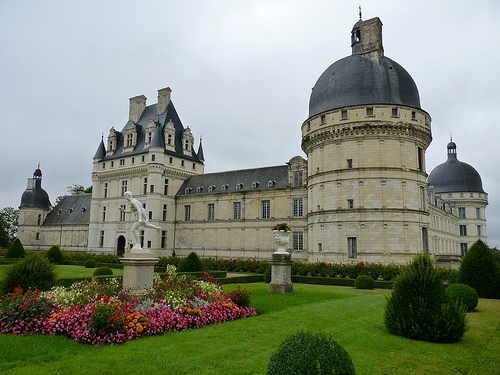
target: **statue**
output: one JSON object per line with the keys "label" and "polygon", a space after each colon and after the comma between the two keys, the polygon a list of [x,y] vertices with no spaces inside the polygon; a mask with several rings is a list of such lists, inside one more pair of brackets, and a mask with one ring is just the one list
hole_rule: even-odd
{"label": "statue", "polygon": [[124,197],[130,202],[131,210],[126,210],[121,207],[119,208],[121,212],[128,213],[134,213],[136,217],[136,221],[134,223],[132,227],[132,231],[134,238],[134,244],[132,250],[142,249],[140,242],[139,226],[140,227],[156,229],[159,234],[161,227],[160,227],[148,222],[148,217],[146,211],[138,200],[132,197],[132,192],[128,191],[124,193]]}

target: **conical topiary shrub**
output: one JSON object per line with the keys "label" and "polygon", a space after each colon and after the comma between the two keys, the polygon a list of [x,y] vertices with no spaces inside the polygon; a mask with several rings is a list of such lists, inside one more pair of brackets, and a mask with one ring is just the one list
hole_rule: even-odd
{"label": "conical topiary shrub", "polygon": [[46,257],[51,263],[56,264],[62,264],[64,260],[63,254],[58,245],[54,245],[49,249],[45,255]]}
{"label": "conical topiary shrub", "polygon": [[17,237],[8,249],[5,256],[7,258],[22,258],[26,256],[26,252],[21,242]]}
{"label": "conical topiary shrub", "polygon": [[199,272],[204,270],[204,269],[203,265],[196,252],[191,252],[188,256],[181,261],[177,270],[179,272]]}
{"label": "conical topiary shrub", "polygon": [[474,289],[480,298],[500,298],[500,266],[496,260],[493,251],[482,241],[479,238],[469,249],[463,258],[460,266],[456,282],[468,285]]}
{"label": "conical topiary shrub", "polygon": [[459,340],[464,334],[467,322],[465,309],[450,302],[446,294],[444,285],[437,273],[433,262],[428,254],[417,254],[409,265],[403,268],[400,275],[394,281],[392,294],[388,298],[386,302],[384,321],[386,327],[390,333],[412,339],[433,342],[454,342]]}

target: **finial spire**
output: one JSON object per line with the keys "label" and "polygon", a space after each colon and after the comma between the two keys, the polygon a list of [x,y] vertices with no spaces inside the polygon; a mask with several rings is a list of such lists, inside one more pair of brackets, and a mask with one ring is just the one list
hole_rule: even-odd
{"label": "finial spire", "polygon": [[450,133],[450,142],[454,141],[452,139],[452,133]]}
{"label": "finial spire", "polygon": [[362,20],[362,14],[361,5],[359,5],[359,20]]}

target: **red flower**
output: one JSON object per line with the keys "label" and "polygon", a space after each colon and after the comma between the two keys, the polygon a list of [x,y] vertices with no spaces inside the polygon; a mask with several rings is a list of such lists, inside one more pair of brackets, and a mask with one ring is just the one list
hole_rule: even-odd
{"label": "red flower", "polygon": [[109,303],[109,299],[110,300],[108,296],[104,296],[103,298],[103,302],[105,303]]}

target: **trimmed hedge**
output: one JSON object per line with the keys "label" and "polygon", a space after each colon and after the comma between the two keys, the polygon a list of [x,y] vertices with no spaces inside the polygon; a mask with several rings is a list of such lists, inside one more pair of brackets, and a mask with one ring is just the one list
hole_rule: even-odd
{"label": "trimmed hedge", "polygon": [[464,284],[454,284],[446,287],[446,293],[451,300],[459,305],[464,305],[468,313],[469,312],[473,312],[478,304],[478,295],[474,289],[468,285]]}
{"label": "trimmed hedge", "polygon": [[374,281],[372,277],[368,275],[359,275],[355,280],[354,285],[356,289],[373,289],[374,287]]}
{"label": "trimmed hedge", "polygon": [[260,282],[264,282],[264,275],[249,275],[245,276],[240,276],[227,278],[217,278],[218,281],[223,283],[224,284],[240,284],[249,283]]}

